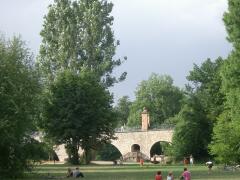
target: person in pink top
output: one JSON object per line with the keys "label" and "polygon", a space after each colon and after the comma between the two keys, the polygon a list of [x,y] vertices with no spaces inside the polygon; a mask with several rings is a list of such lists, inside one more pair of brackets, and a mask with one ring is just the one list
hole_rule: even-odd
{"label": "person in pink top", "polygon": [[183,176],[184,180],[191,180],[191,175],[189,171],[188,171],[186,167],[185,166],[184,171],[182,174],[182,178]]}

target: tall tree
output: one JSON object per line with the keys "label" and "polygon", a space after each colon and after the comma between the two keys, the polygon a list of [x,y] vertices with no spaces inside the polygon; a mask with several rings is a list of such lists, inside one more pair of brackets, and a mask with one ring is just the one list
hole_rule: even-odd
{"label": "tall tree", "polygon": [[26,47],[23,41],[16,37],[11,40],[7,41],[2,36],[0,39],[0,113],[0,178],[5,177],[16,177],[22,174],[24,170],[29,169],[29,160],[33,158],[31,155],[33,142],[36,146],[36,142],[31,138],[34,127],[37,108],[37,96],[40,90],[37,76],[34,68],[32,55]]}
{"label": "tall tree", "polygon": [[188,156],[192,153],[196,158],[200,158],[203,156],[208,156],[208,150],[207,146],[211,141],[211,135],[213,131],[213,126],[216,121],[218,116],[222,113],[223,109],[224,96],[221,91],[221,86],[222,80],[220,74],[220,70],[224,61],[220,56],[216,61],[212,62],[209,58],[205,61],[199,66],[195,64],[193,69],[187,77],[188,80],[191,81],[193,86],[188,85],[186,91],[188,95],[185,104],[178,115],[174,118],[178,120],[177,123],[174,135],[173,152],[176,157]]}
{"label": "tall tree", "polygon": [[114,77],[111,74],[114,68],[121,65],[122,61],[119,59],[114,59],[116,48],[119,43],[120,42],[115,40],[112,28],[113,18],[110,14],[114,5],[104,0],[54,0],[53,4],[49,6],[49,11],[45,18],[42,31],[41,30],[42,42],[40,49],[40,54],[38,60],[39,65],[46,79],[51,81],[55,79],[58,72],[68,69],[75,72],[80,72],[84,69],[90,70],[97,74],[100,79],[109,87],[119,80],[125,79],[126,73],[123,73],[118,80]]}
{"label": "tall tree", "polygon": [[180,111],[181,107],[181,101],[183,97],[183,94],[179,88],[173,85],[173,81],[171,77],[166,75],[162,76],[156,74],[152,74],[148,80],[141,82],[137,89],[136,94],[136,99],[133,103],[130,110],[130,114],[128,120],[128,124],[132,126],[140,125],[140,116],[143,109],[145,107],[147,108],[150,114],[151,122],[151,126],[158,125],[162,124],[165,120],[176,115]]}
{"label": "tall tree", "polygon": [[80,147],[85,150],[86,159],[88,160],[88,152],[92,149],[96,149],[99,145],[99,144],[108,142],[113,136],[116,124],[112,106],[112,97],[108,91],[98,82],[98,78],[91,72],[86,71],[79,74],[69,71],[65,71],[59,75],[54,83],[50,87],[49,96],[45,104],[46,110],[44,114],[44,119],[43,124],[46,131],[47,135],[53,138],[57,144],[65,144],[69,157],[70,162],[77,165],[79,162],[79,156],[78,152]]}
{"label": "tall tree", "polygon": [[239,141],[240,135],[240,112],[239,108],[240,104],[240,76],[239,72],[240,64],[240,11],[240,2],[237,0],[228,0],[228,12],[225,13],[223,18],[228,34],[228,39],[233,45],[233,50],[224,64],[221,70],[222,82],[222,90],[226,97],[226,101],[224,105],[224,111],[221,115],[214,129],[213,141],[210,147],[211,153],[216,156],[217,160],[227,163],[240,163],[240,145]]}
{"label": "tall tree", "polygon": [[179,113],[176,117],[178,121],[176,125],[173,137],[173,147],[172,145],[173,151],[172,150],[173,154],[176,158],[181,158],[185,156],[189,156],[191,153],[195,158],[199,158],[208,156],[208,145],[210,141],[211,133],[211,123],[206,116],[206,113],[199,100],[194,94],[189,94],[189,97],[185,99],[185,104]]}

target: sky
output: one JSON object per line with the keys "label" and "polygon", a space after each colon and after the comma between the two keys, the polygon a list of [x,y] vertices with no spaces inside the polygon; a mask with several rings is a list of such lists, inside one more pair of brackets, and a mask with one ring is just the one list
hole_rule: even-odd
{"label": "sky", "polygon": [[[227,0],[112,0],[114,7],[112,14],[114,17],[114,23],[113,28],[116,39],[120,40],[120,45],[117,50],[116,58],[122,58],[127,55],[128,60],[115,70],[114,74],[118,75],[125,70],[128,74],[125,81],[117,84],[111,89],[115,97],[115,101],[125,95],[129,96],[132,101],[135,97],[134,93],[139,83],[143,80],[147,80],[152,73],[156,73],[160,75],[170,75],[173,79],[176,86],[183,88],[187,82],[186,77],[192,69],[194,63],[199,65],[208,58],[215,59],[220,56],[225,58],[231,50],[231,44],[227,42],[226,37],[227,36],[224,24],[222,20],[223,13],[227,10]],[[23,40],[26,41],[28,47],[37,55],[41,39],[39,33],[42,29],[43,19],[48,10],[47,7],[54,0],[0,0],[0,31],[8,37],[20,34]]]}

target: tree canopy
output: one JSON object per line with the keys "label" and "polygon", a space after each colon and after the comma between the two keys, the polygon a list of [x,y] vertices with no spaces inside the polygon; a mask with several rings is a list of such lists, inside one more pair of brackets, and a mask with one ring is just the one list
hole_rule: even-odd
{"label": "tree canopy", "polygon": [[80,147],[85,150],[86,154],[91,149],[93,149],[97,147],[99,143],[108,142],[113,136],[116,124],[112,106],[112,97],[108,91],[98,82],[98,78],[91,72],[82,72],[79,74],[69,71],[65,71],[57,77],[56,81],[50,87],[49,95],[45,103],[46,110],[44,114],[44,127],[48,135],[54,139],[59,144],[65,144],[71,162],[75,164],[79,163],[79,157],[78,152]]}
{"label": "tree canopy", "polygon": [[193,89],[195,93],[202,105],[205,110],[210,121],[214,123],[219,115],[223,110],[224,95],[221,90],[222,80],[220,73],[221,68],[224,62],[224,60],[220,57],[214,61],[212,61],[209,59],[206,60],[199,66],[195,64],[193,70],[191,70],[189,76],[186,76],[188,80],[193,83]]}
{"label": "tree canopy", "polygon": [[151,126],[158,125],[162,124],[165,120],[176,115],[180,111],[181,107],[181,101],[183,97],[183,92],[177,87],[173,85],[173,79],[169,76],[166,75],[162,76],[156,74],[152,74],[148,80],[141,82],[137,88],[136,93],[136,99],[133,103],[130,109],[130,114],[128,120],[128,125],[135,126],[140,125],[140,116],[143,109],[145,107],[147,108],[150,114],[151,122]]}
{"label": "tree canopy", "polygon": [[44,77],[50,81],[50,82],[56,78],[58,72],[68,69],[74,72],[80,72],[84,69],[90,70],[97,74],[100,79],[104,82],[106,86],[110,86],[119,80],[125,79],[126,73],[123,73],[118,80],[111,75],[114,68],[121,65],[122,61],[119,59],[114,59],[116,48],[119,43],[120,42],[115,40],[112,28],[114,18],[110,14],[114,5],[106,0],[55,0],[53,4],[49,6],[48,14],[45,17],[42,32],[41,30],[42,42],[40,48],[40,54],[38,58],[38,63],[42,71]]}

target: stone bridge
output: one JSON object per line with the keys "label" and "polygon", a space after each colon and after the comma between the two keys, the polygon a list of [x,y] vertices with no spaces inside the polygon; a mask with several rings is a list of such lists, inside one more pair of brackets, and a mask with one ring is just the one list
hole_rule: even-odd
{"label": "stone bridge", "polygon": [[[150,158],[150,151],[151,149],[154,144],[160,141],[167,142],[171,143],[172,141],[173,130],[150,130],[148,131],[125,132],[119,132],[114,134],[117,138],[116,140],[112,140],[111,144],[117,148],[123,156],[133,150],[133,146],[136,145],[139,147],[139,151],[144,154],[149,158]],[[65,150],[64,145],[62,145],[57,147],[56,152],[58,156],[60,161],[64,161],[67,157],[66,151]],[[78,152],[82,154],[82,151]]]}
{"label": "stone bridge", "polygon": [[[149,115],[148,113],[145,109],[142,113],[142,129],[140,129],[136,131],[124,131],[124,130],[123,126],[122,132],[116,132],[115,135],[117,138],[116,140],[112,140],[111,144],[117,148],[120,152],[122,156],[132,152],[137,152],[142,153],[148,160],[150,157],[150,151],[153,145],[158,142],[166,142],[170,143],[172,142],[173,130],[149,130],[150,124]],[[66,151],[65,150],[64,145],[62,145],[57,147],[55,151],[60,161],[64,161],[67,157]],[[79,152],[80,154],[84,151],[80,150]],[[137,151],[136,149],[137,146]]]}
{"label": "stone bridge", "polygon": [[120,152],[123,155],[133,151],[134,144],[135,146],[136,144],[139,148],[139,151],[144,154],[148,156],[150,159],[150,151],[153,145],[158,142],[160,141],[163,142],[167,142],[171,143],[172,141],[173,130],[154,130],[150,131],[146,131],[130,132],[120,132],[115,134],[117,138],[116,140],[113,140],[111,144],[115,146]]}

